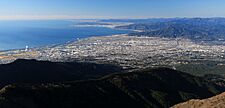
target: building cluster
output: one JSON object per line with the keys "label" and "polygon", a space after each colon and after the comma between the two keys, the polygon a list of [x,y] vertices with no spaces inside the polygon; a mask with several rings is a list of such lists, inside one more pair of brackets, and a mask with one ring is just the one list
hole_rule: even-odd
{"label": "building cluster", "polygon": [[183,64],[198,60],[225,60],[224,54],[225,50],[225,45],[198,44],[187,39],[175,39],[152,37],[139,37],[123,35],[113,35],[115,36],[93,37],[84,39],[69,43],[56,46],[51,46],[33,49],[32,49],[27,52],[22,51],[0,52],[0,63],[7,63],[12,61],[18,58],[23,58],[43,60],[58,61],[86,61],[91,62],[104,63],[117,64],[126,68],[145,68],[151,66],[172,66],[178,64]]}

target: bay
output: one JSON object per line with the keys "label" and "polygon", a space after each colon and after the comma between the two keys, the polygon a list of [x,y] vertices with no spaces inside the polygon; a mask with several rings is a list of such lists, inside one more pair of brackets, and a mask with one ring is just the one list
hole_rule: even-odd
{"label": "bay", "polygon": [[20,20],[18,21],[14,20],[8,21],[0,21],[0,50],[5,50],[16,49],[25,48],[25,46],[33,47],[37,47],[49,45],[60,44],[75,40],[78,38],[86,38],[94,36],[102,36],[118,34],[123,34],[131,32],[132,31],[126,30],[118,30],[109,28],[101,27],[83,27],[73,26],[79,23],[79,21],[77,20]]}

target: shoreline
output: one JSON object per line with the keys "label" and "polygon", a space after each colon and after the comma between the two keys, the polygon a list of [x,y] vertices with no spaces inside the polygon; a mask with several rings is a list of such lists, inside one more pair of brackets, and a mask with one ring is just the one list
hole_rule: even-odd
{"label": "shoreline", "polygon": [[[92,29],[92,28],[89,29],[86,25],[87,29],[82,29],[80,30],[79,28],[77,29],[73,27],[69,27],[74,29],[72,35],[71,33],[64,38],[63,34],[58,34],[61,36],[58,40],[58,41],[54,41],[55,40],[57,40],[58,36],[54,39],[54,37],[50,38],[45,38],[48,39],[53,39],[53,41],[52,42],[44,41],[43,40],[42,44],[38,44],[35,40],[34,42],[35,44],[31,43],[33,42],[32,38],[30,38],[28,37],[29,35],[32,37],[32,34],[28,34],[27,38],[29,39],[24,38],[24,42],[23,40],[18,41],[21,43],[16,42],[14,46],[13,42],[14,44],[13,36],[15,35],[10,34],[9,32],[8,36],[9,35],[10,38],[6,38],[6,41],[10,40],[8,41],[13,44],[9,45],[8,43],[4,43],[4,39],[4,38],[0,40],[3,42],[2,44],[2,48],[0,48],[0,52],[4,52],[16,50],[24,50],[26,47],[27,44],[31,49],[35,48],[39,48],[42,47],[59,45],[68,43],[78,40],[76,39],[87,38],[97,36],[103,36],[110,35],[127,33],[127,34],[132,31],[128,31],[119,29],[115,29],[116,26],[120,26],[121,25],[120,23],[116,23],[112,22],[113,23],[109,23],[114,26],[113,27],[105,26],[102,27],[97,25],[90,26],[95,28]],[[82,21],[81,19],[80,23],[87,23],[85,22],[94,23],[105,23],[103,22],[97,22],[100,20],[91,21],[93,20],[86,20]],[[73,23],[73,22],[68,25],[69,26],[76,24],[75,25],[79,24],[77,23]],[[65,40],[66,41],[60,41],[59,39],[61,38]],[[39,38],[36,40],[41,42],[40,38]],[[23,35],[21,33],[17,35]],[[51,23],[51,21],[49,25],[53,24]],[[98,27],[100,27],[102,28],[98,29]],[[51,35],[51,30],[49,34]],[[56,34],[52,34],[53,36]],[[47,30],[46,33],[48,33]],[[42,35],[41,33],[40,37]],[[11,35],[12,35],[11,38],[10,35]],[[107,30],[110,29],[112,30]],[[64,34],[66,35],[65,32]],[[17,33],[16,31],[15,33]],[[64,24],[64,21],[63,22]],[[85,33],[86,32],[88,33]],[[17,43],[19,44],[16,44]]]}

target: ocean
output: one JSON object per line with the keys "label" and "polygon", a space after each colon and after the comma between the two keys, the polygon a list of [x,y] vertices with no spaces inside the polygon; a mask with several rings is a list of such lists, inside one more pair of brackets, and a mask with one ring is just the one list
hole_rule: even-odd
{"label": "ocean", "polygon": [[66,43],[66,42],[75,40],[78,38],[85,38],[95,36],[105,36],[117,34],[123,34],[131,32],[132,31],[126,30],[119,30],[103,27],[83,27],[73,26],[79,23],[79,21],[77,20],[24,20],[16,21],[12,20],[10,21],[0,21],[0,50],[5,50],[16,49],[25,48],[26,46],[33,47],[37,47],[49,45],[60,44]]}

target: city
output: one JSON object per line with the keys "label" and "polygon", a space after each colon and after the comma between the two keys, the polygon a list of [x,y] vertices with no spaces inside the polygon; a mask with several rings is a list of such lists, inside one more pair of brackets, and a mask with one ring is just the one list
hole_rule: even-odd
{"label": "city", "polygon": [[125,34],[123,35],[105,36],[80,39],[76,41],[60,45],[44,47],[40,48],[32,48],[25,52],[26,49],[20,50],[15,50],[3,52],[2,51],[0,55],[1,59],[1,64],[9,63],[17,59],[31,59],[55,61],[65,62],[66,61],[75,61],[92,62],[99,63],[114,64],[119,65],[126,69],[135,69],[151,67],[158,66],[165,66],[172,67],[178,64],[186,64],[197,61],[206,60],[222,62],[225,60],[224,54],[225,50],[225,46],[221,45],[202,44],[198,44],[188,39],[184,39],[180,38],[176,39],[167,38],[151,37],[144,37],[128,36]]}

